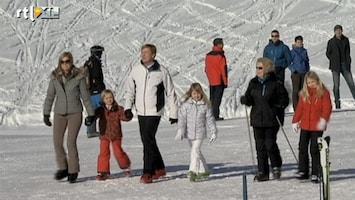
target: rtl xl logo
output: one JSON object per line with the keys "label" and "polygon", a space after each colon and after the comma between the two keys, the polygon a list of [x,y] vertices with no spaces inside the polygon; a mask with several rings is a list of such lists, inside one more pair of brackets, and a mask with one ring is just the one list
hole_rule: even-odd
{"label": "rtl xl logo", "polygon": [[25,7],[26,8],[16,10],[16,16],[17,18],[21,18],[21,12],[25,19],[30,19],[31,21],[35,21],[36,18],[43,19],[59,19],[60,11],[59,7],[46,6],[44,7],[38,7],[30,6],[29,8]]}

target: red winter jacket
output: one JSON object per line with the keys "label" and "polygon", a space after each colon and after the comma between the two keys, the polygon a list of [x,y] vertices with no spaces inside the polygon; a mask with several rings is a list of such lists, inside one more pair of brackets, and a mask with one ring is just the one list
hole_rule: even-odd
{"label": "red winter jacket", "polygon": [[301,96],[300,96],[296,110],[293,118],[292,123],[295,123],[300,122],[300,128],[304,130],[313,131],[320,131],[317,127],[318,124],[320,120],[320,118],[324,118],[327,122],[329,121],[332,110],[332,106],[329,91],[325,90],[323,96],[319,99],[318,100],[317,93],[317,89],[315,88],[309,88],[310,96],[310,103],[304,101],[303,97]]}
{"label": "red winter jacket", "polygon": [[209,85],[214,86],[223,85],[228,86],[228,85],[227,64],[223,49],[221,47],[215,46],[214,46],[211,52],[210,52],[206,55],[205,62],[205,71],[209,81]]}
{"label": "red winter jacket", "polygon": [[120,107],[115,101],[110,110],[108,109],[104,106],[101,107],[96,110],[96,117],[99,118],[99,125],[100,139],[114,140],[118,140],[122,138],[121,120],[124,121],[130,121],[130,119],[126,118],[124,114],[124,109],[121,105]]}

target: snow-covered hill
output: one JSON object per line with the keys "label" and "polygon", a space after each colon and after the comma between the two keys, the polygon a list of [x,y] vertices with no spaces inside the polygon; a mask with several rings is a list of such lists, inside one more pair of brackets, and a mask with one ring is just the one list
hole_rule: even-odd
{"label": "snow-covered hill", "polygon": [[[221,108],[221,115],[230,118],[245,115],[239,103],[239,96],[243,93],[250,78],[255,75],[255,60],[262,55],[262,50],[267,43],[272,29],[278,29],[284,42],[291,46],[296,35],[303,35],[311,60],[311,69],[319,72],[328,87],[333,88],[325,52],[327,40],[332,37],[334,24],[343,24],[344,34],[350,37],[351,47],[355,48],[355,26],[353,22],[355,5],[355,0],[312,0],[312,4],[307,0],[242,0],[238,1],[226,0],[131,0],[109,1],[77,0],[71,1],[39,0],[35,2],[27,0],[5,0],[0,2],[0,41],[1,45],[0,58],[0,125],[10,126],[36,124],[41,124],[43,103],[50,71],[56,67],[58,56],[64,51],[71,51],[74,55],[76,65],[81,66],[89,56],[89,48],[97,43],[105,47],[104,73],[106,85],[115,91],[118,99],[122,99],[125,78],[131,66],[139,61],[140,47],[146,43],[154,43],[158,49],[157,59],[168,68],[172,75],[180,96],[192,82],[200,82],[208,90],[208,84],[204,71],[204,58],[206,53],[211,50],[212,40],[216,37],[224,37],[226,56],[228,60],[230,84],[225,92]],[[60,7],[60,19],[49,20],[39,19],[33,22],[22,18],[15,18],[16,10],[31,6],[45,6],[49,4]],[[341,97],[347,99],[351,97],[347,86],[342,82]],[[352,101],[344,101],[343,107],[354,107]],[[285,84],[291,89],[289,73]]]}

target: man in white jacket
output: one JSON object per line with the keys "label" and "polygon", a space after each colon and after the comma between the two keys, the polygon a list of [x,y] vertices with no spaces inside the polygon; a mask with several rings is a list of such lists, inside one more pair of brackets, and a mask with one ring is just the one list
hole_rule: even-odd
{"label": "man in white jacket", "polygon": [[140,180],[141,183],[150,183],[154,180],[166,175],[165,166],[163,160],[156,142],[155,136],[157,131],[162,114],[164,113],[165,97],[166,95],[169,108],[169,120],[172,124],[177,123],[177,115],[178,110],[177,99],[173,82],[168,71],[155,60],[156,52],[156,47],[151,44],[144,44],[141,49],[141,60],[140,64],[133,67],[126,81],[125,106],[125,116],[132,119],[133,115],[131,110],[133,105],[135,106],[138,117],[141,138],[143,145],[144,163],[143,170],[143,174]]}

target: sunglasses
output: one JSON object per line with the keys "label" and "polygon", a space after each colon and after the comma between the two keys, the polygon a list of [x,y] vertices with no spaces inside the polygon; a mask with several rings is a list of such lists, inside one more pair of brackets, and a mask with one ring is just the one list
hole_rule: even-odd
{"label": "sunglasses", "polygon": [[70,64],[72,62],[69,60],[61,60],[60,63],[63,64]]}
{"label": "sunglasses", "polygon": [[271,35],[272,38],[276,38],[280,36],[278,35]]}
{"label": "sunglasses", "polygon": [[260,67],[256,66],[256,69],[261,70],[263,70],[263,67]]}

